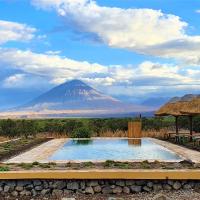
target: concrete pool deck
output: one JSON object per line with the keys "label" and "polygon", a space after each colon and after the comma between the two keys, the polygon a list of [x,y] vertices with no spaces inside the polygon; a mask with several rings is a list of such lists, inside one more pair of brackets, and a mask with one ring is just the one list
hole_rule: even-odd
{"label": "concrete pool deck", "polygon": [[5,163],[23,163],[21,162],[27,163],[31,163],[35,161],[42,162],[47,162],[48,157],[54,153],[54,152],[65,144],[67,140],[66,138],[63,138],[59,139],[54,139],[44,143],[26,152],[12,158],[4,162]]}
{"label": "concrete pool deck", "polygon": [[[45,143],[41,145],[17,156],[5,161],[4,163],[31,163],[36,161],[42,163],[46,163],[50,162],[52,161],[48,159],[54,152],[60,148],[66,143],[68,139],[66,138],[62,138],[60,139],[54,139]],[[160,145],[177,154],[183,159],[191,160],[192,162],[196,163],[200,163],[200,152],[183,147],[167,142],[152,138],[147,138],[153,141],[155,143]],[[55,162],[53,159],[52,162],[58,163],[75,162],[85,162],[85,160],[76,161],[66,160],[56,160]],[[120,162],[132,162],[137,161],[135,162],[145,161],[143,160],[124,160]],[[157,161],[164,162],[179,162],[180,160],[175,161],[169,160],[159,160]],[[103,162],[106,160],[99,161],[95,161],[95,160],[92,162]],[[109,139],[120,139],[118,138],[106,138]],[[156,161],[154,160],[147,160],[150,162]],[[128,139],[126,138],[120,138],[123,139]]]}

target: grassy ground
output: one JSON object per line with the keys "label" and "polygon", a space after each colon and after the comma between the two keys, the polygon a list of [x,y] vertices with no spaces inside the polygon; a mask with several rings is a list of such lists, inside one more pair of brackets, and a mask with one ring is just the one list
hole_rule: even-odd
{"label": "grassy ground", "polygon": [[186,161],[182,161],[178,163],[172,162],[168,162],[170,163],[156,161],[152,162],[145,161],[141,162],[118,162],[107,160],[109,161],[97,163],[89,162],[73,163],[67,162],[69,163],[52,163],[54,162],[46,163],[41,163],[37,162],[29,163],[21,163],[17,164],[13,163],[7,164],[0,164],[0,171],[13,171],[34,170],[42,170],[46,169],[51,170],[67,170],[74,169],[72,170],[91,169],[200,169],[200,164],[190,163],[192,162]]}

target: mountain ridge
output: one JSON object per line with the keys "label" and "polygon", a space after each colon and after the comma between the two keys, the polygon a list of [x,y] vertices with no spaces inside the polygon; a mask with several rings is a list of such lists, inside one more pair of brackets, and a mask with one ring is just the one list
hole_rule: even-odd
{"label": "mountain ridge", "polygon": [[71,80],[55,87],[36,98],[29,102],[19,107],[18,110],[40,111],[43,110],[99,110],[112,111],[121,113],[126,112],[136,112],[149,111],[148,107],[123,102],[119,100],[108,95],[106,95],[93,88],[82,81],[78,80]]}

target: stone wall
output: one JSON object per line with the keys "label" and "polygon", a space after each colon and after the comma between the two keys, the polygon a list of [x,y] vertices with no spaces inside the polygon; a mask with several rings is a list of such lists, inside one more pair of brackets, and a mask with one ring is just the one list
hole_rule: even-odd
{"label": "stone wall", "polygon": [[76,193],[91,194],[99,193],[106,194],[127,194],[143,192],[147,192],[164,190],[168,190],[191,189],[200,189],[200,181],[179,181],[165,180],[163,181],[159,180],[155,181],[145,180],[29,180],[20,180],[16,181],[5,180],[0,182],[0,196],[12,197],[27,196],[46,196],[46,197],[50,196],[61,197],[67,195]]}

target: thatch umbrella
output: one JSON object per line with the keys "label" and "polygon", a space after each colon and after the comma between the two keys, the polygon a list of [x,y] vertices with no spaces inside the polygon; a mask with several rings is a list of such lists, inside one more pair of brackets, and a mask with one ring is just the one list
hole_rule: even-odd
{"label": "thatch umbrella", "polygon": [[193,128],[193,117],[197,115],[200,115],[200,97],[195,97],[197,98],[194,98],[185,105],[182,108],[180,112],[189,116],[190,122],[190,133],[192,136]]}
{"label": "thatch umbrella", "polygon": [[170,102],[161,107],[155,114],[157,116],[168,116],[170,115],[175,117],[176,129],[176,134],[178,134],[178,117],[181,116],[188,115],[186,114],[185,114],[181,112],[180,113],[181,109],[189,102],[183,101],[178,101],[176,102]]}
{"label": "thatch umbrella", "polygon": [[195,98],[188,102],[187,105],[186,105],[181,109],[181,113],[193,116],[200,115],[200,97],[196,97],[198,98]]}

